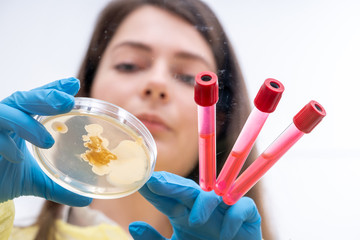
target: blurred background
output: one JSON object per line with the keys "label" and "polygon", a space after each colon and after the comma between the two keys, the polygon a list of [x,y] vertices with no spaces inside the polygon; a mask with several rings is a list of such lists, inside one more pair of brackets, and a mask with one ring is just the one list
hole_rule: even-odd
{"label": "blurred background", "polygon": [[[251,99],[254,98],[265,78],[276,78],[284,84],[285,91],[276,111],[270,115],[257,141],[257,145],[261,153],[292,121],[292,117],[306,104],[311,100],[316,100],[326,108],[327,115],[321,123],[309,134],[300,139],[261,180],[266,186],[265,194],[267,206],[270,210],[272,223],[278,239],[357,239],[360,235],[360,144],[359,136],[360,132],[359,122],[360,118],[358,92],[360,86],[360,0],[304,0],[300,1],[278,0],[226,0],[222,1],[206,0],[216,13],[224,25],[238,55]],[[0,79],[1,83],[0,94],[1,99],[18,90],[28,90],[54,80],[76,75],[90,37],[97,15],[108,0],[68,0],[56,1],[42,0],[24,1],[18,0],[4,1],[0,2]],[[25,223],[28,216],[30,204],[32,209],[36,208],[37,199],[26,198],[27,206],[23,204],[17,208],[16,221]]]}

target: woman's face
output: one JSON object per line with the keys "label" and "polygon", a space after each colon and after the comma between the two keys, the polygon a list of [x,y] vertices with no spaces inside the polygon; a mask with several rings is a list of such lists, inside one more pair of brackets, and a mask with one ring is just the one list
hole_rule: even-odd
{"label": "woman's face", "polygon": [[197,108],[193,95],[194,76],[201,71],[216,71],[215,60],[210,48],[202,37],[192,25],[166,11],[155,7],[146,6],[138,9],[128,15],[116,32],[103,55],[92,87],[91,96],[100,99],[113,103],[125,109],[140,119],[147,127],[152,134],[157,144],[158,154],[156,166],[157,171],[164,170],[184,176],[188,174],[197,163],[198,144],[197,135]]}

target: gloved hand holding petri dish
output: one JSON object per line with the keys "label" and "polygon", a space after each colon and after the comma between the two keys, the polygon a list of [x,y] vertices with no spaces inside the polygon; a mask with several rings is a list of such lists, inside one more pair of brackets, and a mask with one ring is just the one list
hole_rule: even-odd
{"label": "gloved hand holding petri dish", "polygon": [[80,97],[75,99],[75,106],[69,113],[53,116],[38,116],[34,117],[50,132],[56,142],[50,149],[44,149],[33,145],[29,147],[42,170],[55,182],[68,190],[87,197],[105,199],[124,197],[135,192],[145,184],[154,170],[157,153],[155,141],[146,127],[134,116],[120,107],[98,99]]}

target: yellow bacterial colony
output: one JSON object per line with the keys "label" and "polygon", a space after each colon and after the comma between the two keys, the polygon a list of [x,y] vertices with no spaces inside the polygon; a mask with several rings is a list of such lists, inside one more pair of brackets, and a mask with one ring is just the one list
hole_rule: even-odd
{"label": "yellow bacterial colony", "polygon": [[68,131],[68,127],[63,123],[58,121],[54,121],[56,122],[53,122],[51,126],[54,131],[64,134],[65,133]]}
{"label": "yellow bacterial colony", "polygon": [[84,146],[90,149],[86,152],[84,157],[93,165],[105,165],[107,164],[111,161],[109,160],[113,160],[117,159],[116,155],[112,154],[108,149],[103,146],[103,141],[100,137],[96,136],[90,136],[88,141],[84,144]]}
{"label": "yellow bacterial colony", "polygon": [[136,141],[126,140],[121,141],[118,146],[111,150],[107,148],[109,144],[108,140],[101,136],[103,129],[101,125],[97,124],[91,124],[84,126],[88,134],[83,136],[84,146],[90,149],[81,155],[81,158],[89,163],[92,167],[92,171],[96,174],[101,176],[107,174],[107,181],[113,185],[117,186],[125,184],[130,184],[143,179],[146,173],[147,167],[147,156],[142,146],[144,141],[139,137]]}

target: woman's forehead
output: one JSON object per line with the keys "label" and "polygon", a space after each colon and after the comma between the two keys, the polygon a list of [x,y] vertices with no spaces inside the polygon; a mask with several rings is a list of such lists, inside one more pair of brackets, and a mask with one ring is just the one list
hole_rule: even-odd
{"label": "woman's forehead", "polygon": [[183,19],[165,10],[156,7],[148,6],[141,7],[127,16],[117,30],[110,44],[110,48],[114,48],[126,42],[131,42],[148,47],[152,52],[170,51],[178,53],[185,53],[188,55],[198,56],[205,59],[210,65],[215,67],[215,60],[213,54],[209,45],[195,27]]}

